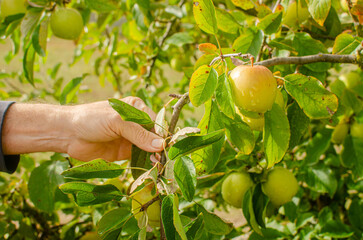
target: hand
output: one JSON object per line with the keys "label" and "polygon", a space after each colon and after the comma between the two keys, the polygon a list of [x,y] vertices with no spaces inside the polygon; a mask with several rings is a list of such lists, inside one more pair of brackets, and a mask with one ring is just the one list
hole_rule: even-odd
{"label": "hand", "polygon": [[[159,152],[163,150],[164,140],[155,134],[148,131],[136,123],[123,121],[118,113],[112,109],[107,101],[75,106],[73,110],[73,124],[74,137],[69,143],[67,153],[72,157],[82,160],[91,160],[97,158],[102,158],[109,161],[128,159],[131,157],[131,146],[134,144],[145,151],[152,152]],[[141,99],[134,97],[128,97],[121,100],[147,113],[148,113],[152,120],[155,120],[156,114],[150,109],[149,109]]]}
{"label": "hand", "polygon": [[[6,115],[3,127],[2,139],[3,145],[3,153],[9,155],[36,152],[44,152],[49,151],[67,153],[72,157],[80,160],[87,161],[100,158],[110,161],[129,159],[131,155],[131,146],[134,144],[145,151],[154,152],[158,152],[162,151],[164,142],[162,138],[153,133],[146,130],[138,124],[131,122],[123,121],[117,112],[111,107],[107,101],[93,103],[73,106],[61,106],[42,104],[25,104],[17,103],[12,105],[9,109]],[[155,113],[147,107],[141,99],[134,97],[128,97],[121,100],[149,114],[152,119],[155,119]]]}

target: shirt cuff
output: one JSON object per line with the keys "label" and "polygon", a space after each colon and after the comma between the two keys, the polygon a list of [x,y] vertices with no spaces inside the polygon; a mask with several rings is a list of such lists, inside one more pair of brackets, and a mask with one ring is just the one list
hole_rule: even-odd
{"label": "shirt cuff", "polygon": [[0,101],[0,151],[0,170],[1,172],[14,173],[16,170],[19,163],[20,157],[20,155],[4,155],[2,147],[2,130],[5,117],[7,111],[11,105],[16,102],[10,101]]}

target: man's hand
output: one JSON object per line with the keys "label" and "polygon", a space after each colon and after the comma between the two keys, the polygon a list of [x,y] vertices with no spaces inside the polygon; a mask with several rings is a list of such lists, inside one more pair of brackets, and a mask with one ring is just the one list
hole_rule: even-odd
{"label": "man's hand", "polygon": [[[59,106],[40,104],[23,104],[17,103],[12,105],[6,115],[2,134],[4,154],[18,154],[34,152],[43,152],[50,151],[68,153],[70,156],[80,160],[87,161],[100,158],[110,161],[129,159],[131,155],[131,146],[134,144],[145,151],[152,152],[158,152],[162,151],[164,142],[162,138],[153,133],[146,130],[138,124],[131,122],[123,121],[117,112],[111,107],[107,101],[93,103],[73,106]],[[155,113],[147,107],[141,99],[134,97],[128,97],[121,100],[149,114],[152,119],[155,120]]]}

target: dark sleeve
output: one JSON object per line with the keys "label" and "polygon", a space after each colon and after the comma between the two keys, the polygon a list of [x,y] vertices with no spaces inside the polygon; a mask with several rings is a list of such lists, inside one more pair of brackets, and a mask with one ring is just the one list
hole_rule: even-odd
{"label": "dark sleeve", "polygon": [[9,107],[16,102],[6,101],[0,101],[0,151],[0,171],[10,173],[16,172],[15,171],[18,165],[20,159],[20,155],[5,155],[3,154],[2,143],[2,130],[5,117],[5,115]]}

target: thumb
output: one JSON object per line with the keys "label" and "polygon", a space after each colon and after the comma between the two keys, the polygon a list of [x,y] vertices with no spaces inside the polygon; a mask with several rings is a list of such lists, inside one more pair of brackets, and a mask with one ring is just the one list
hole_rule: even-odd
{"label": "thumb", "polygon": [[145,129],[138,124],[131,122],[124,121],[121,127],[121,135],[129,141],[141,149],[148,152],[159,152],[163,150],[164,143],[164,139],[153,133]]}

